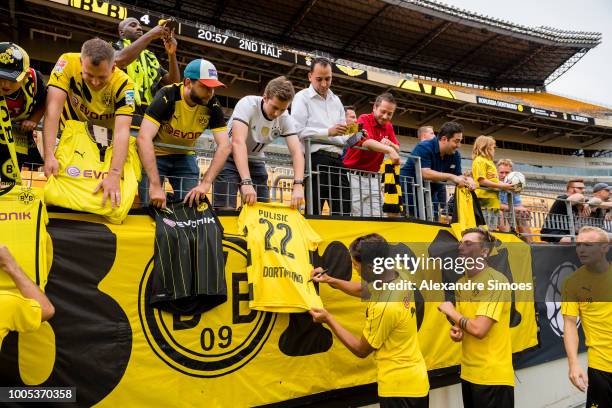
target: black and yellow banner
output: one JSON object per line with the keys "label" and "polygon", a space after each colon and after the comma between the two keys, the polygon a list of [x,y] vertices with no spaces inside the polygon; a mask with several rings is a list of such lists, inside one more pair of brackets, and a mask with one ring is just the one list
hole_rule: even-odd
{"label": "black and yellow banner", "polygon": [[[52,241],[53,255],[46,291],[56,308],[55,317],[38,332],[25,335],[12,332],[4,341],[0,355],[0,385],[74,386],[80,406],[176,406],[179,400],[181,406],[253,406],[289,400],[327,391],[376,382],[373,357],[361,360],[353,356],[326,327],[314,323],[308,314],[281,314],[253,311],[248,308],[247,254],[244,240],[236,234],[236,217],[221,217],[226,235],[223,243],[228,293],[227,302],[201,315],[179,316],[151,309],[146,301],[151,282],[154,228],[151,217],[130,214],[123,225],[105,224],[96,215],[52,213],[47,229]],[[348,246],[355,237],[376,231],[392,242],[401,242],[414,252],[435,251],[435,246],[455,239],[448,228],[415,223],[317,219],[308,221],[324,241],[314,259],[315,266],[323,266],[338,278],[357,279],[352,270]],[[419,310],[419,339],[430,373],[435,374],[441,369],[457,370],[460,357],[460,345],[452,342],[448,336],[449,323],[436,309],[438,303],[425,303]],[[325,306],[347,328],[355,334],[361,333],[366,303],[321,284],[320,294]],[[512,332],[514,352],[537,345],[533,303],[516,303]],[[504,234],[498,236],[503,243],[498,253],[505,256],[504,265],[513,274],[529,274],[516,280],[530,279],[531,265],[529,248],[512,235]],[[504,253],[504,245],[511,242],[512,248]]]}

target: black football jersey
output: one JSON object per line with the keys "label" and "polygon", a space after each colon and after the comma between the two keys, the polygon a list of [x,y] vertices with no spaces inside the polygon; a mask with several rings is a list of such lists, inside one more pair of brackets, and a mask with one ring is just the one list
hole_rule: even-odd
{"label": "black football jersey", "polygon": [[225,276],[225,265],[222,245],[223,229],[207,199],[197,208],[178,203],[168,205],[167,210],[153,208],[156,225],[152,290],[150,301],[151,306],[174,313],[185,315],[199,314],[227,301],[227,292]]}

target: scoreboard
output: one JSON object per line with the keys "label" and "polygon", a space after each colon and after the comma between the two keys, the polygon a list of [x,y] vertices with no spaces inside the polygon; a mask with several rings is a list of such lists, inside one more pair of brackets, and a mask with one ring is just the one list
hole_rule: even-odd
{"label": "scoreboard", "polygon": [[[189,38],[212,45],[225,47],[247,53],[271,58],[295,64],[297,60],[297,54],[269,43],[235,36],[219,30],[209,29],[203,26],[183,22],[179,22],[175,34]],[[139,10],[99,0],[49,0],[49,1],[71,7],[84,12],[89,12],[120,20],[130,17],[136,18],[142,25],[150,28],[158,25],[160,20],[171,18],[154,12]]]}

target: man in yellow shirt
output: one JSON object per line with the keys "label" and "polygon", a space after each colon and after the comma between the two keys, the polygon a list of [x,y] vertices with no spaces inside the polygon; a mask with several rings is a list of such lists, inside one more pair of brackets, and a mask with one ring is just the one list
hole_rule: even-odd
{"label": "man in yellow shirt", "polygon": [[[165,86],[157,93],[148,107],[141,125],[137,141],[144,173],[139,189],[140,199],[143,204],[162,208],[166,207],[166,193],[163,187],[163,178],[167,176],[173,189],[175,201],[183,201],[192,205],[204,199],[231,152],[231,145],[221,104],[215,96],[215,89],[225,85],[218,80],[218,74],[214,65],[205,59],[194,59],[185,68],[183,82]],[[206,129],[211,129],[217,147],[210,165],[200,182],[200,173],[194,149],[198,139]],[[155,146],[153,142],[167,146]]]}
{"label": "man in yellow shirt", "polygon": [[[561,311],[564,319],[564,344],[568,358],[570,382],[580,390],[587,393],[586,407],[609,407],[612,402],[612,266],[607,259],[610,239],[605,231],[596,227],[587,226],[581,228],[576,239],[576,252],[582,265],[563,282]],[[578,342],[577,317],[580,316],[588,350],[588,378],[581,367],[578,358]]]}
{"label": "man in yellow shirt", "polygon": [[[313,308],[310,312],[315,322],[327,324],[344,345],[357,357],[364,358],[373,352],[376,363],[379,401],[381,408],[401,407],[418,408],[426,408],[429,404],[429,383],[426,365],[418,344],[416,317],[416,308],[412,294],[408,292],[387,290],[372,292],[366,312],[366,321],[361,337],[357,338],[338,323],[326,309]],[[352,242],[349,249],[353,263],[353,268],[361,275],[363,280],[369,283],[379,279],[385,282],[391,282],[401,278],[396,271],[387,270],[380,274],[373,273],[372,267],[374,258],[390,256],[388,242],[379,234],[371,234],[358,238]],[[326,282],[350,295],[358,296],[367,291],[361,283],[340,281],[324,274],[318,267],[313,273],[313,281]]]}
{"label": "man in yellow shirt", "polygon": [[57,175],[59,165],[54,153],[55,143],[59,128],[65,126],[67,120],[76,120],[99,126],[99,130],[108,138],[112,138],[113,154],[109,173],[100,183],[94,192],[103,190],[102,208],[109,198],[113,207],[118,206],[121,201],[120,179],[128,151],[131,121],[134,110],[134,98],[133,81],[122,71],[114,66],[114,50],[108,43],[98,38],[85,41],[80,53],[65,53],[58,60],[50,76],[47,95],[45,119],[43,129],[44,151],[44,166],[45,176]]}
{"label": "man in yellow shirt", "polygon": [[462,341],[462,350],[461,371],[463,404],[465,408],[505,408],[514,406],[514,373],[513,369],[510,328],[510,316],[511,296],[510,292],[501,290],[486,290],[490,281],[508,285],[508,279],[501,273],[486,265],[486,258],[490,253],[496,240],[486,229],[474,228],[464,231],[459,248],[459,256],[467,259],[473,259],[474,268],[466,269],[465,275],[460,278],[458,283],[472,285],[473,289],[456,291],[457,307],[447,300],[437,308],[455,323],[450,330],[450,335],[453,341]]}
{"label": "man in yellow shirt", "polygon": [[19,293],[8,291],[0,291],[0,348],[4,338],[11,331],[24,332],[37,330],[42,322],[50,319],[54,314],[54,308],[48,298],[40,289],[24,272],[17,263],[6,246],[0,243],[0,273],[6,273],[13,281]]}

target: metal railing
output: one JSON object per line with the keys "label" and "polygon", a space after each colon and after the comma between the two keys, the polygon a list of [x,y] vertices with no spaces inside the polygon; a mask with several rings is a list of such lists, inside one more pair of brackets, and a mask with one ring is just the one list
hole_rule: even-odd
{"label": "metal railing", "polygon": [[[328,214],[343,216],[382,217],[387,216],[382,210],[384,200],[381,188],[382,184],[381,174],[377,172],[349,169],[342,167],[324,165],[312,166],[311,147],[311,139],[303,139],[305,154],[306,211],[308,215],[325,213],[321,197],[327,197]],[[420,157],[401,151],[401,157],[415,162],[415,179],[400,175],[400,182],[404,207],[404,215],[424,219],[426,212],[425,202],[423,198],[425,191],[421,174]],[[317,140],[315,144],[342,147],[342,144]],[[331,182],[340,179],[348,179],[348,184]],[[364,150],[368,149],[356,146],[352,149]],[[346,208],[350,202],[350,211]],[[338,190],[335,195],[334,190]]]}
{"label": "metal railing", "polygon": [[[384,194],[382,189],[383,183],[380,173],[322,165],[312,168],[310,140],[305,139],[305,205],[304,212],[310,215],[315,214],[378,218],[397,215],[416,219],[446,223],[450,223],[453,210],[451,201],[444,197],[452,197],[452,185],[431,182],[422,178],[420,158],[401,151],[402,162],[410,160],[414,161],[415,178],[400,176],[400,185],[402,190],[403,212],[399,214],[385,214],[383,210]],[[483,213],[490,226],[502,231],[513,231],[531,241],[534,237],[557,240],[564,237],[574,239],[579,228],[586,225],[596,226],[612,233],[612,219],[582,215],[574,209],[575,205],[565,199],[565,214],[550,214],[546,205],[523,205],[518,209],[514,208],[514,193],[506,192],[508,199],[507,209],[498,210],[483,208]],[[257,183],[254,187],[258,193],[258,200],[289,203],[291,199],[293,172],[290,158],[278,154],[270,157],[249,156],[249,163],[264,163],[268,178],[266,183]],[[217,180],[208,195],[210,201],[218,208],[237,209],[243,205],[238,181],[223,181]],[[180,200],[201,180],[201,175],[197,178],[165,176],[164,187],[170,199]],[[156,147],[165,147],[196,154],[198,167],[204,168],[210,165],[214,152],[207,148],[188,147],[156,143]],[[27,185],[43,185],[46,180],[41,170],[42,163],[27,163],[22,166],[23,183]],[[531,194],[522,197],[539,198],[544,202],[552,200],[550,194],[535,195]],[[146,204],[148,186],[143,185],[139,190],[142,202]],[[316,140],[317,144],[337,145]],[[322,196],[329,197],[325,203],[321,201]],[[443,189],[447,194],[440,194]]]}
{"label": "metal railing", "polygon": [[[248,156],[249,163],[264,163],[268,176],[266,182],[256,182],[255,177],[253,186],[257,194],[257,200],[261,202],[276,202],[289,204],[291,200],[293,173],[291,158],[275,156],[270,157]],[[207,196],[215,208],[227,210],[235,210],[243,206],[240,190],[239,180],[227,181],[217,178]],[[158,147],[163,147],[197,153],[197,165],[200,169],[209,167],[215,152],[205,148],[178,146],[159,143],[153,143]],[[187,194],[191,188],[200,182],[202,174],[196,179],[183,178],[183,184],[190,188],[179,188],[175,194],[173,186],[177,184],[176,177],[165,177],[165,188],[168,193],[172,192],[176,198],[175,200],[179,200]],[[146,194],[147,186],[141,186],[141,190]],[[226,164],[233,161],[230,157]],[[146,200],[141,204],[146,205]],[[286,182],[291,179],[291,183]]]}

